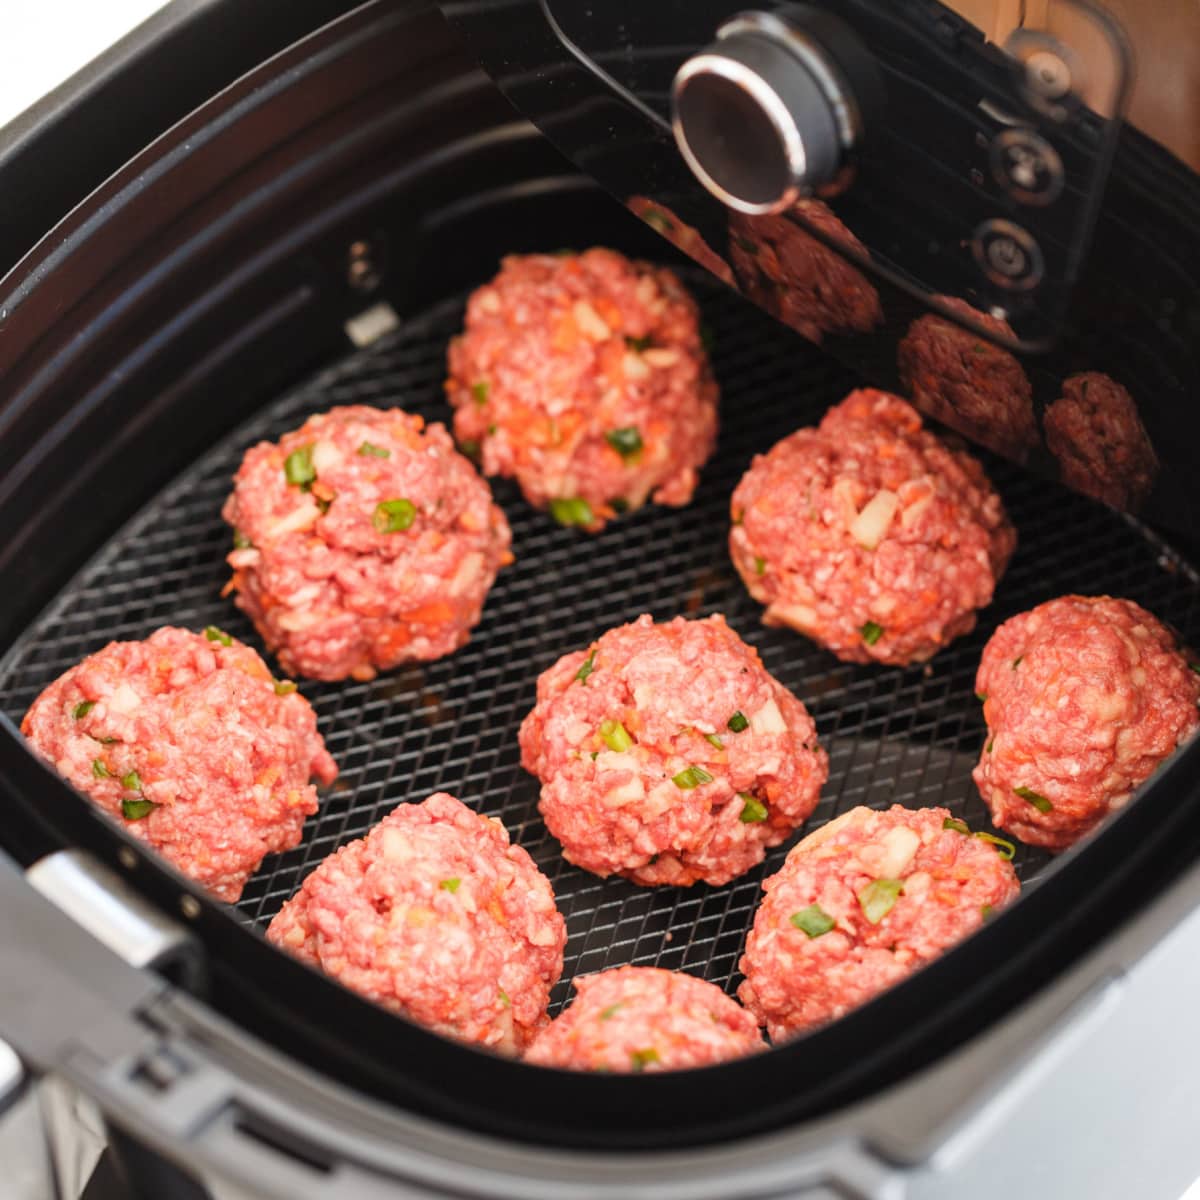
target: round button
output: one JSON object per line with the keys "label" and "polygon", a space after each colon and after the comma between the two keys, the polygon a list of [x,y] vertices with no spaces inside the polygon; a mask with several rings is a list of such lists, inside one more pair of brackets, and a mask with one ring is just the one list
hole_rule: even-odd
{"label": "round button", "polygon": [[998,135],[991,144],[989,155],[993,174],[999,184],[1018,201],[1025,204],[1042,206],[1052,203],[1061,193],[1065,178],[1062,162],[1056,150],[1040,136],[1026,129],[1009,129]]}
{"label": "round button", "polygon": [[971,242],[972,253],[981,269],[992,283],[1007,290],[1026,291],[1036,287],[1044,275],[1044,260],[1037,243],[1028,232],[1011,222],[997,219],[984,222],[976,229]]}

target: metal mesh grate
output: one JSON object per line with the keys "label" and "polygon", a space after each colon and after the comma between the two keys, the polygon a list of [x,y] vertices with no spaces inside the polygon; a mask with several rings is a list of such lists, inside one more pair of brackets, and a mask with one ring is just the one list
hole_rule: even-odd
{"label": "metal mesh grate", "polygon": [[[600,880],[566,863],[538,817],[536,782],[520,769],[516,730],[533,701],[536,675],[560,655],[647,611],[657,619],[720,612],[761,652],[767,668],[809,705],[831,758],[831,775],[809,830],[855,805],[945,805],[977,827],[987,828],[986,813],[969,777],[982,743],[982,715],[972,689],[983,643],[1000,620],[1060,593],[1110,593],[1138,600],[1195,641],[1200,633],[1200,580],[1136,524],[994,460],[988,464],[1021,534],[1017,557],[978,629],[923,666],[903,670],[843,665],[793,632],[765,629],[727,558],[728,496],[753,454],[818,415],[854,385],[853,377],[728,293],[697,284],[716,345],[715,364],[723,389],[723,435],[693,505],[683,510],[647,509],[592,537],[563,530],[527,506],[507,482],[494,488],[512,523],[517,564],[502,572],[470,645],[445,661],[400,670],[365,684],[302,684],[342,774],[295,850],[267,860],[237,906],[248,921],[264,926],[312,868],[338,845],[361,835],[393,806],[444,789],[502,821],[550,877],[569,928],[566,969],[554,1001],[562,1004],[572,975],[630,962],[689,970],[733,991],[738,959],[764,876],[776,870],[788,847],[776,848],[763,866],[724,888],[642,889],[618,879]],[[213,622],[262,649],[246,619],[220,597],[230,533],[218,515],[242,451],[259,438],[275,438],[312,412],[347,403],[398,404],[437,420],[449,418],[441,387],[446,340],[460,325],[461,300],[439,306],[297,389],[235,431],[117,533],[0,663],[0,705],[17,720],[47,682],[110,639],[142,638],[166,622],[198,629]],[[1025,882],[1049,861],[1043,853],[1020,848],[1015,864]]]}

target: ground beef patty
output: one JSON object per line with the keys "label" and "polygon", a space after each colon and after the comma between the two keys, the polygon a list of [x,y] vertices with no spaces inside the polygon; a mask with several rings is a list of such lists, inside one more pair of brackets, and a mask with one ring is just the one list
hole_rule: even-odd
{"label": "ground beef patty", "polygon": [[286,672],[324,680],[365,679],[405,661],[437,659],[465,644],[499,568],[511,560],[509,526],[484,480],[456,449],[444,427],[398,410],[350,406],[314,416],[276,443],[262,442],[247,451],[222,515],[235,529],[235,550],[228,556],[238,605],[249,615]]}
{"label": "ground beef patty", "polygon": [[1063,596],[1002,623],[985,647],[975,685],[982,699],[989,734],[973,776],[997,826],[1030,843],[1061,851],[1092,829],[1109,812],[1125,805],[1134,790],[1197,728],[1200,680],[1171,634],[1155,617],[1132,601],[1102,597]]}
{"label": "ground beef patty", "polygon": [[113,642],[63,674],[36,699],[21,725],[34,750],[99,807],[220,899],[235,902],[266,854],[290,849],[300,842],[304,818],[318,811],[316,792],[309,779],[329,785],[338,773],[318,731],[312,707],[290,682],[276,682],[258,653],[212,627],[203,635],[166,626],[144,641]]}
{"label": "ground beef patty", "polygon": [[670,270],[634,262],[608,249],[591,249],[579,255],[508,256],[496,278],[473,294],[468,302],[464,333],[450,342],[446,388],[455,412],[455,432],[465,448],[478,448],[486,474],[515,477],[529,502],[549,511],[561,523],[598,531],[616,512],[639,508],[650,497],[662,505],[686,505],[696,488],[698,470],[713,450],[717,425],[717,388],[700,341],[697,306]]}
{"label": "ground beef patty", "polygon": [[[918,409],[1006,456],[1021,460],[1039,440],[1032,402],[1032,385],[1014,355],[958,325],[932,313],[914,320],[898,349],[898,369],[903,383]],[[981,312],[956,297],[936,296],[941,303],[998,334],[1014,337],[1012,328],[1003,320]]]}
{"label": "ground beef patty", "polygon": [[1072,376],[1063,383],[1062,396],[1046,409],[1044,421],[1047,445],[1060,464],[1062,479],[1069,486],[1115,507],[1135,508],[1149,493],[1158,469],[1157,459],[1132,397],[1120,384],[1102,373],[1089,372]]}
{"label": "ground beef patty", "polygon": [[[870,332],[883,318],[878,292],[857,268],[785,216],[749,216],[731,212],[729,255],[742,292],[761,307],[817,344],[826,333]],[[792,210],[831,239],[865,255],[865,247],[823,202],[805,199]]]}
{"label": "ground beef patty", "polygon": [[738,996],[778,1040],[843,1015],[937,957],[979,927],[992,911],[1017,897],[1020,885],[1010,862],[1012,844],[985,841],[941,807],[911,810],[895,805],[883,813],[858,807],[813,833],[792,849],[780,871],[768,879],[739,968],[746,977]]}
{"label": "ground beef patty", "polygon": [[536,705],[519,730],[523,765],[542,781],[540,809],[550,832],[560,841],[567,860],[601,876],[617,873],[643,885],[725,884],[762,860],[766,848],[780,843],[811,814],[828,771],[827,755],[817,744],[815,725],[801,702],[766,672],[758,655],[718,615],[701,620],[676,619],[656,626],[648,615],[606,633],[585,650],[566,655],[539,676]]}
{"label": "ground beef patty", "polygon": [[526,1062],[572,1070],[624,1072],[676,1070],[703,1066],[760,1051],[764,1047],[755,1019],[715,985],[687,974],[655,968],[626,966],[573,980],[576,996],[569,1008],[536,1036],[525,1055]]}
{"label": "ground beef patty", "polygon": [[632,196],[625,202],[631,211],[680,250],[723,282],[732,287],[736,287],[730,265],[714,251],[695,228],[685,223],[668,207],[645,196]]}
{"label": "ground beef patty", "polygon": [[862,388],[827,413],[818,427],[798,430],[755,459],[732,495],[730,549],[734,564],[753,596],[766,605],[765,623],[787,625],[813,638],[846,661],[903,664],[924,660],[975,625],[976,610],[988,603],[1014,549],[1016,535],[979,464],[965,452],[950,449],[924,428],[919,415],[907,402],[883,392]]}
{"label": "ground beef patty", "polygon": [[440,1033],[508,1053],[518,1053],[545,1020],[549,993],[561,974],[566,931],[549,883],[523,848],[512,845],[500,822],[477,815],[452,796],[439,792],[422,803],[398,806],[364,837],[339,848],[314,870],[269,925],[268,939],[372,1000]]}

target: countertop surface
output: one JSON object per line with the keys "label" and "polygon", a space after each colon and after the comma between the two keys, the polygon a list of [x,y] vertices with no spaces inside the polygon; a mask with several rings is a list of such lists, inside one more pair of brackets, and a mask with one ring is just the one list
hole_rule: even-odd
{"label": "countertop surface", "polygon": [[0,43],[0,127],[4,126],[52,89],[61,83],[164,5],[162,0],[14,0],[4,6],[4,31]]}

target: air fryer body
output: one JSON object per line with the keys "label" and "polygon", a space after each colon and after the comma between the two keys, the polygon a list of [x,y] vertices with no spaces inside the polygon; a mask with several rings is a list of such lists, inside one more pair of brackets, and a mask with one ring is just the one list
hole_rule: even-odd
{"label": "air fryer body", "polygon": [[[0,288],[0,667],[8,700],[0,733],[0,1131],[53,1079],[96,1106],[132,1195],[234,1197],[939,1197],[1001,1195],[1177,1196],[1200,1171],[1189,1116],[1200,1107],[1200,1030],[1187,1010],[1200,951],[1200,748],[1185,750],[1090,842],[1039,869],[1018,905],[930,968],[814,1036],[704,1072],[609,1078],[533,1069],[448,1042],[359,999],[276,951],[229,911],[114,827],[28,752],[11,720],[42,655],[86,653],[115,627],[187,610],[202,624],[220,581],[195,565],[215,553],[201,502],[218,483],[231,432],[330,396],[383,401],[401,386],[434,392],[460,295],[492,272],[503,253],[604,243],[675,263],[698,288],[719,327],[716,358],[737,407],[731,438],[750,455],[759,428],[791,419],[778,378],[801,380],[810,404],[831,402],[861,379],[892,385],[898,325],[817,350],[705,277],[595,182],[677,203],[695,195],[661,141],[657,175],[643,145],[563,137],[564,158],[544,94],[555,64],[509,60],[490,78],[468,5],[315,3],[250,16],[242,5],[170,8],[157,23],[27,119],[0,153],[6,258],[13,263]],[[1198,510],[1191,411],[1196,392],[1197,177],[1133,132],[1120,135],[1109,180],[1095,198],[1085,279],[1054,319],[1061,328],[1043,357],[1023,360],[1049,390],[1105,352],[1128,364],[1164,470],[1141,516],[1116,515],[997,460],[1041,547],[1021,578],[1035,595],[1039,563],[1114,589],[1169,595],[1186,625],[1200,584],[1189,565]],[[358,782],[375,806],[433,791],[439,724],[470,708],[451,673],[383,695],[352,693],[358,730],[339,726],[330,748],[349,771],[362,744],[402,746],[411,726],[435,746]],[[972,735],[953,698],[970,693],[965,657],[946,659],[924,686],[947,690],[937,729],[898,725],[902,704],[868,675],[828,676],[878,760],[910,735],[927,762],[955,763]],[[586,618],[553,613],[534,579],[482,631],[475,679],[492,679],[493,713],[521,704],[529,665],[521,626]],[[701,516],[609,541],[608,590],[641,602],[634,565],[640,543],[688,554],[705,539]],[[541,525],[523,527],[538,553],[568,580],[589,574]],[[484,790],[508,768],[480,729],[466,786]],[[713,31],[683,29],[668,56],[649,48],[646,79],[670,70]],[[498,16],[488,70],[505,57],[521,4]],[[912,293],[878,282],[905,322],[925,311]],[[561,128],[596,113],[574,92],[558,107]],[[587,615],[595,589],[588,580],[561,603]],[[707,575],[696,585],[700,611],[728,585]],[[737,929],[711,934],[720,953],[735,957]],[[739,379],[776,380],[770,405]],[[340,703],[320,692],[317,710],[336,719]]]}

